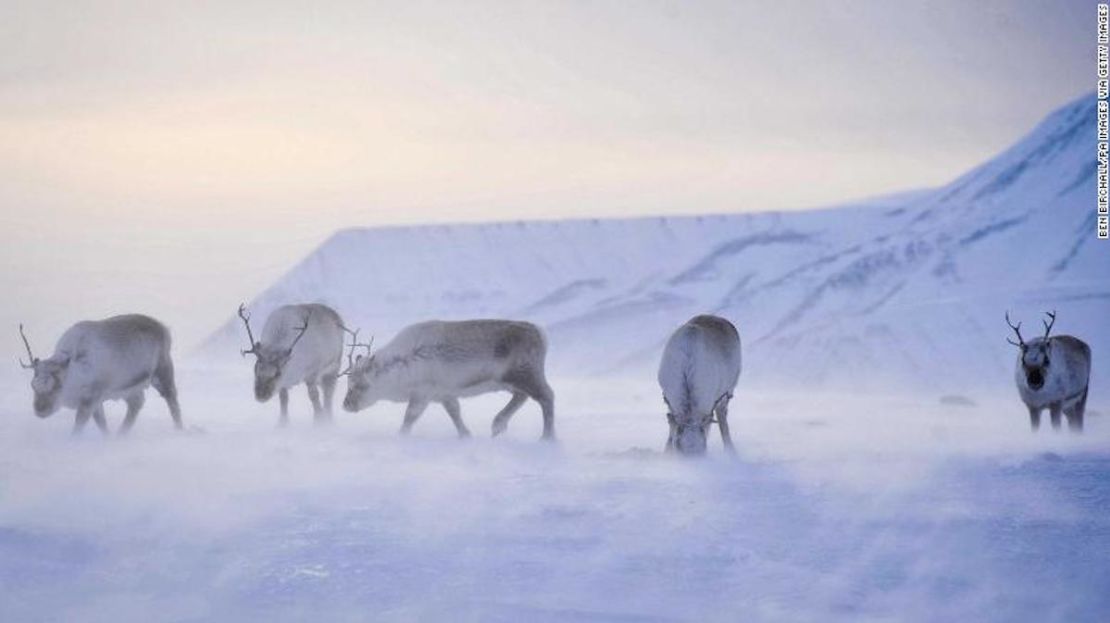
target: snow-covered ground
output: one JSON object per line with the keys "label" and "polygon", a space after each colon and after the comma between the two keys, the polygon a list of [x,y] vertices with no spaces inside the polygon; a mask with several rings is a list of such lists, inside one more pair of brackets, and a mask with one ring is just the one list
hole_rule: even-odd
{"label": "snow-covered ground", "polygon": [[[706,460],[678,460],[659,453],[666,431],[657,387],[647,378],[556,379],[559,444],[539,443],[539,411],[531,402],[515,416],[506,438],[488,439],[488,426],[504,395],[464,400],[462,413],[476,437],[458,442],[446,416],[433,405],[408,439],[396,436],[403,406],[382,403],[360,414],[338,413],[334,428],[315,430],[302,389],[293,394],[291,428],[275,430],[277,405],[253,403],[248,362],[235,369],[215,369],[192,362],[181,367],[180,384],[189,433],[173,433],[164,405],[152,394],[131,438],[103,440],[91,425],[81,439],[69,439],[70,411],[41,422],[32,415],[25,377],[5,376],[0,423],[0,621],[249,621],[1096,621],[1110,618],[1110,405],[1095,399],[1084,436],[1044,429],[1034,436],[1014,392],[966,396],[975,406],[942,403],[940,395],[873,395],[764,391],[741,382],[731,417],[739,456],[729,459],[716,438]],[[123,405],[112,404],[108,419],[118,424]]]}

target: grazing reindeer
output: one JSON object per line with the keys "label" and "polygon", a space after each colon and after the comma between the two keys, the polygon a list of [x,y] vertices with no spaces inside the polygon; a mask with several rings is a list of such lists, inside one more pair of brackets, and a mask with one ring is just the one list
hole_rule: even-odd
{"label": "grazing reindeer", "polygon": [[691,455],[700,455],[706,451],[708,430],[715,414],[725,448],[734,451],[727,421],[729,402],[741,371],[741,346],[737,329],[727,320],[713,315],[699,315],[690,320],[674,332],[666,344],[657,377],[668,409],[667,417],[670,429],[665,449]]}
{"label": "grazing reindeer", "polygon": [[[314,410],[314,423],[321,424],[330,423],[333,397],[343,356],[345,327],[338,313],[329,307],[318,304],[283,305],[273,311],[266,320],[260,341],[255,340],[249,323],[250,317],[243,304],[239,306],[238,314],[245,326],[251,347],[240,352],[244,355],[251,354],[256,357],[254,369],[254,393],[258,402],[267,402],[277,390],[280,406],[280,426],[288,425],[288,388],[304,382]],[[323,390],[323,404],[321,404],[319,385]]]}
{"label": "grazing reindeer", "polygon": [[1041,410],[1047,407],[1050,412],[1052,426],[1059,429],[1061,412],[1066,416],[1069,428],[1081,432],[1087,398],[1091,360],[1091,350],[1086,343],[1070,335],[1048,336],[1056,318],[1055,312],[1046,313],[1050,321],[1042,321],[1045,328],[1044,335],[1026,342],[1020,332],[1021,323],[1014,325],[1006,314],[1006,322],[1018,337],[1017,343],[1007,337],[1008,342],[1020,349],[1015,376],[1020,397],[1028,408],[1032,430],[1039,429]]}
{"label": "grazing reindeer", "polygon": [[144,390],[152,385],[167,403],[176,428],[183,428],[174,377],[174,368],[170,355],[171,340],[169,330],[155,319],[142,315],[121,315],[98,321],[85,321],[75,324],[61,336],[51,357],[44,360],[35,357],[20,324],[20,332],[31,364],[20,363],[25,368],[33,370],[34,413],[41,418],[49,417],[60,407],[76,409],[73,434],[80,433],[91,417],[102,432],[108,431],[103,405],[103,401],[123,399],[127,404],[127,413],[117,432],[124,434],[130,430],[144,402]]}
{"label": "grazing reindeer", "polygon": [[440,402],[462,438],[470,434],[461,417],[458,399],[496,391],[509,391],[512,395],[508,403],[495,417],[492,424],[492,433],[494,437],[505,431],[512,416],[529,396],[540,404],[543,417],[543,439],[554,440],[554,395],[545,378],[546,341],[540,329],[531,323],[505,320],[471,320],[455,322],[431,321],[411,325],[400,332],[392,341],[377,352],[353,361],[349,370],[348,391],[343,404],[345,409],[352,412],[364,409],[381,399],[408,403],[401,432],[406,435],[430,402]]}

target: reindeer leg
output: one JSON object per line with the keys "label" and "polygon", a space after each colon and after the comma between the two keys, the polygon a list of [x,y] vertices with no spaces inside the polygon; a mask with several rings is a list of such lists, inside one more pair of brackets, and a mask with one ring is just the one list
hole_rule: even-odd
{"label": "reindeer leg", "polygon": [[125,417],[118,430],[118,435],[125,435],[130,431],[145,401],[144,393],[140,391],[131,395],[126,398],[127,410]]}
{"label": "reindeer leg", "polygon": [[669,432],[664,451],[667,453],[671,453],[675,451],[675,441],[676,427],[674,423],[669,421],[668,423],[669,427]]}
{"label": "reindeer leg", "polygon": [[413,397],[410,401],[407,406],[402,426],[400,430],[401,434],[405,435],[409,434],[414,423],[418,420],[425,410],[429,401]]}
{"label": "reindeer leg", "polygon": [[724,446],[728,452],[735,453],[735,449],[731,439],[730,432],[727,420],[728,414],[728,404],[729,400],[725,398],[718,406],[716,410],[716,415]]}
{"label": "reindeer leg", "polygon": [[496,437],[507,430],[508,423],[511,418],[527,399],[527,394],[519,391],[513,391],[509,402],[498,412],[493,420],[491,428],[492,436]]}
{"label": "reindeer leg", "polygon": [[1053,429],[1060,429],[1061,425],[1061,403],[1052,403],[1049,407],[1051,422]]}
{"label": "reindeer leg", "polygon": [[167,356],[155,371],[152,381],[152,385],[165,401],[170,412],[175,428],[179,430],[183,429],[183,425],[180,407],[178,402],[173,363]]}
{"label": "reindeer leg", "polygon": [[287,427],[289,422],[288,413],[289,394],[287,388],[283,388],[279,390],[280,417],[278,426],[282,428]]}
{"label": "reindeer leg", "polygon": [[321,383],[323,391],[323,402],[324,412],[327,420],[331,420],[333,400],[334,395],[338,379],[337,375],[326,375],[321,379]]}
{"label": "reindeer leg", "polygon": [[1083,419],[1086,396],[1086,389],[1082,396],[1078,398],[1070,405],[1064,408],[1064,412],[1069,428],[1072,432],[1081,433],[1083,430]]}
{"label": "reindeer leg", "polygon": [[92,417],[95,423],[102,434],[108,434],[108,428],[105,415],[103,409],[103,404],[101,403],[92,411]]}
{"label": "reindeer leg", "polygon": [[458,434],[459,438],[466,438],[472,435],[465,425],[461,417],[459,401],[456,399],[448,399],[441,403],[455,426]]}
{"label": "reindeer leg", "polygon": [[544,419],[544,433],[539,439],[546,441],[555,441],[555,393],[544,382],[543,392],[537,396],[536,400],[539,404],[539,410],[543,411]]}
{"label": "reindeer leg", "polygon": [[183,424],[180,407],[175,393],[164,396],[174,424],[175,429],[179,430],[183,430]]}
{"label": "reindeer leg", "polygon": [[1038,430],[1040,426],[1041,418],[1041,413],[1042,409],[1037,407],[1028,406],[1031,428],[1034,432]]}
{"label": "reindeer leg", "polygon": [[[511,372],[501,379],[505,384],[513,388],[514,393],[517,391],[522,392],[534,400],[540,405],[543,419],[543,431],[541,439],[547,441],[555,441],[554,420],[554,395],[544,376],[543,370],[525,367]],[[507,425],[508,415],[503,422]],[[495,426],[498,424],[495,417]],[[495,429],[494,434],[499,434]]]}
{"label": "reindeer leg", "polygon": [[95,408],[92,404],[86,404],[79,407],[76,412],[74,424],[72,431],[72,436],[78,436],[83,430],[91,416]]}
{"label": "reindeer leg", "polygon": [[320,392],[316,383],[306,382],[309,397],[313,407],[314,421],[315,425],[327,424],[327,418],[324,413],[320,398]]}
{"label": "reindeer leg", "polygon": [[555,441],[554,420],[554,396],[552,391],[545,381],[541,381],[529,395],[538,402],[541,408],[543,423],[543,431],[541,436],[541,440],[548,441]]}
{"label": "reindeer leg", "polygon": [[1083,431],[1083,423],[1082,416],[1078,415],[1073,409],[1065,409],[1064,414],[1067,421],[1068,427],[1072,432],[1079,433]]}

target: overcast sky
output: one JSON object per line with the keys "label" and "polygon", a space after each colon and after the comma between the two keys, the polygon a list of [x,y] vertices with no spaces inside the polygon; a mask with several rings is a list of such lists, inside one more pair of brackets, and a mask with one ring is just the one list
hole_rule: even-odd
{"label": "overcast sky", "polygon": [[188,348],[339,227],[397,223],[749,211],[817,207],[873,195],[942,184],[1007,146],[1052,109],[1093,88],[1095,3],[1082,1],[625,2],[203,2],[0,2],[0,290],[8,294],[0,325],[11,327],[11,348],[20,346],[14,324],[23,319],[46,352],[64,324],[125,311],[145,311],[165,319]]}

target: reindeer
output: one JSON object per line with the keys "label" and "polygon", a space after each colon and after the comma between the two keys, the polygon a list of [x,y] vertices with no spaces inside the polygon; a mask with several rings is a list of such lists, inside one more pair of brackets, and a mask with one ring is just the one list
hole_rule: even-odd
{"label": "reindeer", "polygon": [[343,405],[347,411],[357,412],[381,400],[408,403],[400,433],[408,434],[430,402],[439,402],[450,417],[460,438],[471,435],[460,416],[459,398],[499,391],[511,391],[511,399],[494,418],[491,429],[494,437],[505,431],[512,416],[529,397],[539,403],[543,418],[543,440],[554,440],[554,395],[545,378],[546,341],[540,329],[531,323],[505,320],[469,320],[455,322],[433,321],[414,324],[404,329],[388,344],[375,353],[351,361],[349,352],[348,389]]}
{"label": "reindeer", "polygon": [[76,409],[73,434],[80,434],[91,417],[103,434],[109,432],[102,405],[105,400],[125,400],[127,407],[126,415],[118,430],[118,434],[125,434],[131,429],[144,403],[144,390],[151,385],[166,401],[176,429],[183,428],[174,377],[174,367],[170,356],[171,340],[169,329],[155,319],[138,314],[116,316],[102,320],[79,322],[66,331],[58,341],[53,355],[45,360],[35,357],[21,324],[18,328],[31,363],[20,361],[21,367],[35,371],[31,384],[34,395],[34,413],[41,418],[46,418],[62,407]]}
{"label": "reindeer", "polygon": [[658,379],[668,411],[669,434],[665,450],[690,455],[700,455],[706,452],[708,430],[715,414],[725,448],[730,452],[735,452],[727,422],[729,402],[741,371],[741,346],[738,332],[732,323],[723,318],[710,315],[700,315],[691,319],[673,333],[666,343],[658,373]]}
{"label": "reindeer", "polygon": [[[241,351],[243,356],[250,354],[256,357],[254,369],[254,394],[259,403],[268,401],[276,390],[279,396],[280,414],[279,426],[287,426],[288,419],[289,388],[303,382],[306,386],[314,411],[314,421],[317,425],[330,423],[333,397],[343,357],[346,328],[337,312],[329,307],[318,304],[284,305],[273,311],[264,324],[261,341],[255,341],[250,324],[250,316],[242,303],[237,312],[245,327],[251,347]],[[322,386],[324,396],[322,405],[318,386]]]}
{"label": "reindeer", "polygon": [[1058,429],[1061,423],[1061,411],[1066,417],[1070,429],[1077,432],[1082,431],[1085,408],[1087,399],[1091,361],[1091,349],[1086,343],[1070,335],[1048,337],[1057,316],[1055,312],[1045,312],[1050,320],[1042,320],[1045,329],[1044,335],[1026,342],[1020,332],[1021,323],[1014,325],[1006,312],[1006,321],[1018,338],[1017,343],[1007,337],[1008,342],[1020,349],[1015,375],[1019,395],[1028,408],[1032,430],[1039,429],[1041,412],[1045,407],[1049,409],[1052,426]]}

